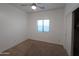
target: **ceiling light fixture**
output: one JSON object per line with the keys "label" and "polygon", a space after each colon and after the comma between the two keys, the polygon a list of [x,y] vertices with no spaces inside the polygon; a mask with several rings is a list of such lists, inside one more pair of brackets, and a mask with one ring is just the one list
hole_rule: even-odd
{"label": "ceiling light fixture", "polygon": [[31,7],[33,10],[37,10],[35,9],[37,8],[35,3],[33,3]]}

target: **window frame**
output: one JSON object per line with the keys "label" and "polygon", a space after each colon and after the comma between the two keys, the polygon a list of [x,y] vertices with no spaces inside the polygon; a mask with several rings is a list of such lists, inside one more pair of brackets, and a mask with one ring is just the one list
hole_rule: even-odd
{"label": "window frame", "polygon": [[[43,25],[42,25],[42,31],[40,31],[38,30],[38,22],[39,20],[37,20],[37,32],[50,32],[50,20],[49,19],[43,19],[42,22]],[[49,21],[49,30],[48,31],[44,31],[44,27],[46,27],[44,26],[44,20],[48,20]],[[41,19],[40,19],[41,20]]]}

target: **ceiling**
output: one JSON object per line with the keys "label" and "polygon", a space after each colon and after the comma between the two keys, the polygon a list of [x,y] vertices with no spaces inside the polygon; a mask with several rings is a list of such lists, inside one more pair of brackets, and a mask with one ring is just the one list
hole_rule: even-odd
{"label": "ceiling", "polygon": [[[11,5],[18,8],[23,11],[28,13],[35,12],[44,11],[53,9],[60,8],[64,7],[65,5],[65,3],[37,3],[37,5],[45,7],[44,9],[37,8],[36,10],[32,10],[31,7],[32,6],[20,6],[24,3],[11,3],[8,5]],[[33,3],[25,3],[23,4],[28,4],[28,5]]]}

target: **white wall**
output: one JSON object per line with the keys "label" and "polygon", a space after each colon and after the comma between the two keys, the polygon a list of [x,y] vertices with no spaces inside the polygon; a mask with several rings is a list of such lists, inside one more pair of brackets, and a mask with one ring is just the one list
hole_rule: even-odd
{"label": "white wall", "polygon": [[[28,37],[36,40],[46,41],[47,42],[60,44],[64,44],[64,35],[65,37],[64,28],[64,8],[59,8],[61,9],[56,9],[48,11],[41,12],[33,13],[32,13],[28,15],[29,19],[28,24],[29,25],[28,27],[29,31],[28,29],[29,32]],[[42,32],[44,33],[37,32],[37,22],[36,24],[37,20],[41,20],[39,19],[49,19],[50,21],[50,32],[46,33]]]}
{"label": "white wall", "polygon": [[71,46],[72,40],[71,36],[72,38],[72,13],[75,9],[79,7],[79,4],[75,3],[71,3],[73,4],[70,3],[68,4],[66,4],[65,9],[65,17],[64,15],[65,19],[65,38],[64,45],[69,55],[73,55],[71,54],[72,52],[71,53],[71,48],[72,44]]}
{"label": "white wall", "polygon": [[10,48],[15,45],[23,41],[23,39],[24,41],[26,37],[27,39],[27,17],[26,13],[25,13],[18,9],[14,7],[12,7],[6,4],[0,4],[0,52],[1,52],[9,48]]}

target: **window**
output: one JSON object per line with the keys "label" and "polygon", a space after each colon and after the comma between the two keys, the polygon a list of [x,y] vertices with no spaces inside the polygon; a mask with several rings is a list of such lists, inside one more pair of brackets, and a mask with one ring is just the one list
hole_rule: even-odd
{"label": "window", "polygon": [[37,30],[38,28],[38,32],[49,32],[49,20],[38,20],[37,23],[37,28],[38,26]]}

